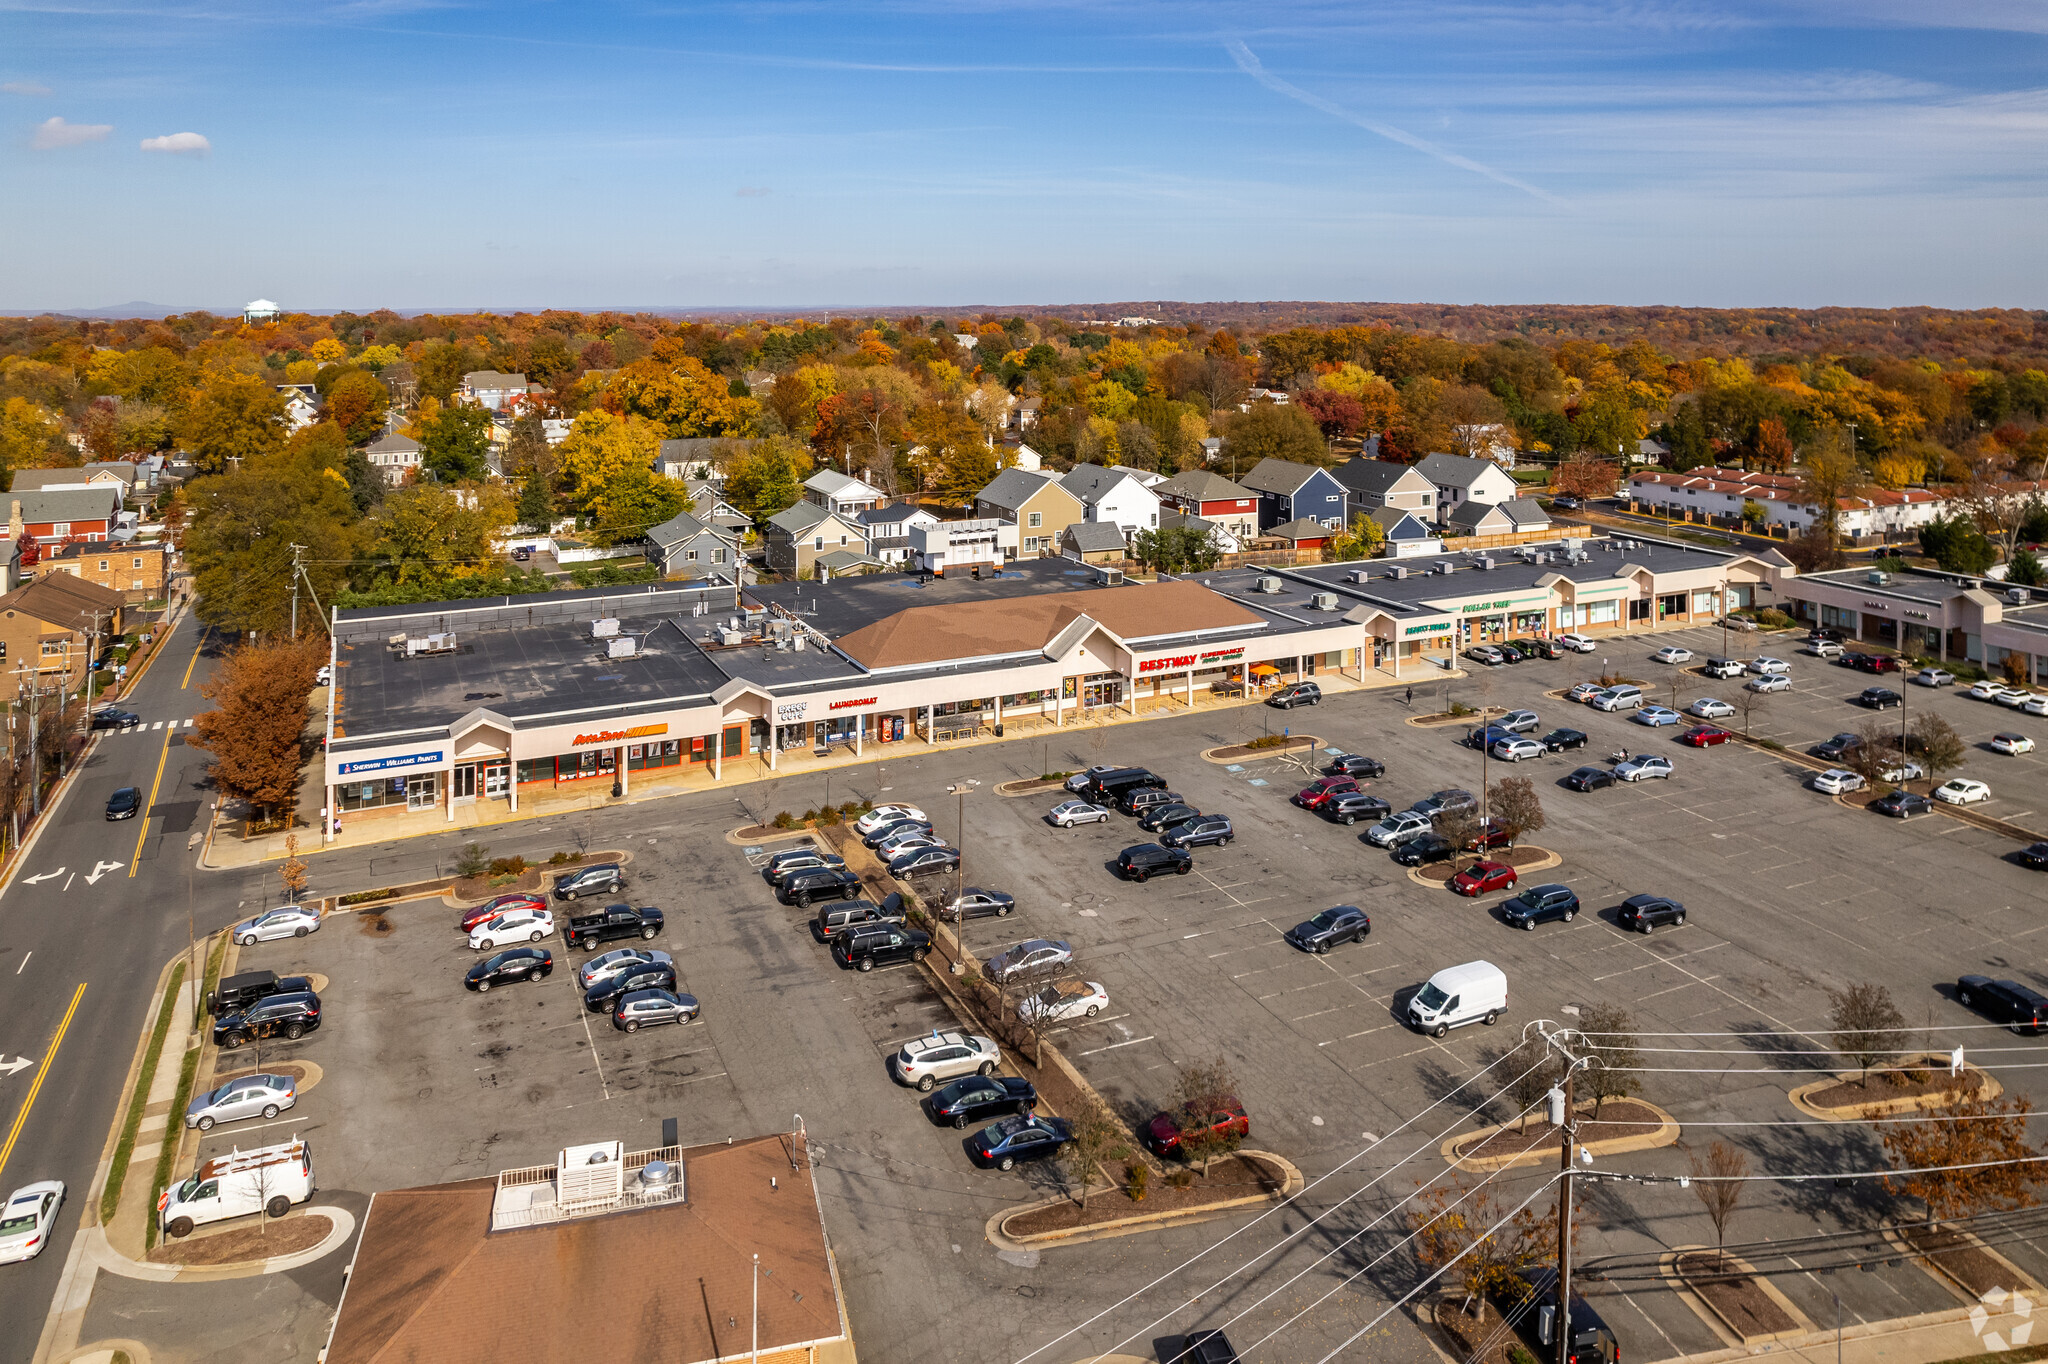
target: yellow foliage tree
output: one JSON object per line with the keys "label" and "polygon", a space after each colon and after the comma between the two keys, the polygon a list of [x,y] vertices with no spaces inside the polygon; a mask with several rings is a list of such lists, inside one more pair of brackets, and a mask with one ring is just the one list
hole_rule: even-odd
{"label": "yellow foliage tree", "polygon": [[630,469],[647,469],[658,454],[664,428],[638,415],[620,416],[600,408],[581,414],[556,452],[570,484],[570,501],[581,510],[599,512],[606,488]]}
{"label": "yellow foliage tree", "polygon": [[347,358],[347,347],[336,338],[328,337],[315,342],[309,352],[311,358],[322,365],[340,362]]}
{"label": "yellow foliage tree", "polygon": [[1371,388],[1383,385],[1391,391],[1391,386],[1373,372],[1352,361],[1345,361],[1330,371],[1319,376],[1315,386],[1330,391],[1345,394],[1363,399]]}
{"label": "yellow foliage tree", "polygon": [[497,528],[513,520],[513,508],[504,494],[493,488],[449,488],[426,484],[390,491],[380,506],[374,522],[374,554],[387,563],[398,583],[470,575],[492,565],[491,538]]}
{"label": "yellow foliage tree", "polygon": [[12,397],[0,408],[0,466],[9,469],[45,466],[68,449],[63,439],[63,426],[61,420],[38,404],[24,397]]}
{"label": "yellow foliage tree", "polygon": [[751,429],[759,409],[752,399],[732,396],[727,383],[696,358],[685,354],[669,359],[645,359],[623,367],[613,379],[608,395],[622,414],[643,417],[660,424],[670,438],[711,437],[741,435]]}

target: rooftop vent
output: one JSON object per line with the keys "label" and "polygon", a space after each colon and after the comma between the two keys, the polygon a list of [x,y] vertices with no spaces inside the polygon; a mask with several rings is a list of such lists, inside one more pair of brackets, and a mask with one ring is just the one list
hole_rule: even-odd
{"label": "rooftop vent", "polygon": [[1456,566],[1454,562],[1447,560],[1440,562],[1434,566],[1435,572],[1444,575],[1449,575],[1455,572]]}
{"label": "rooftop vent", "polygon": [[1490,556],[1480,556],[1477,560],[1477,567],[1483,571],[1491,571],[1495,566],[1495,560]]}
{"label": "rooftop vent", "polygon": [[1283,581],[1277,576],[1263,575],[1255,578],[1252,590],[1262,594],[1277,594],[1283,591]]}
{"label": "rooftop vent", "polygon": [[1369,571],[1363,569],[1351,570],[1346,576],[1348,581],[1354,584],[1363,584],[1369,582],[1371,576]]}
{"label": "rooftop vent", "polygon": [[1391,568],[1390,576],[1397,581],[1405,579],[1409,571],[1406,566],[1398,564]]}
{"label": "rooftop vent", "polygon": [[1338,609],[1340,600],[1337,594],[1325,592],[1313,594],[1311,598],[1311,608],[1320,611],[1334,611]]}
{"label": "rooftop vent", "polygon": [[717,632],[718,642],[722,645],[730,647],[737,646],[743,642],[744,636],[739,629],[731,627],[724,627]]}
{"label": "rooftop vent", "polygon": [[1890,582],[1890,574],[1882,571],[1872,571],[1867,574],[1867,580],[1870,584],[1882,586]]}
{"label": "rooftop vent", "polygon": [[593,638],[600,639],[616,637],[619,633],[620,623],[617,618],[602,618],[591,621],[591,633]]}
{"label": "rooftop vent", "polygon": [[607,658],[628,658],[636,656],[639,651],[639,642],[636,636],[616,636],[609,639],[607,646]]}
{"label": "rooftop vent", "polygon": [[2016,604],[2025,604],[2031,600],[2031,595],[2025,587],[2012,587],[2007,589],[2005,595],[2008,602]]}

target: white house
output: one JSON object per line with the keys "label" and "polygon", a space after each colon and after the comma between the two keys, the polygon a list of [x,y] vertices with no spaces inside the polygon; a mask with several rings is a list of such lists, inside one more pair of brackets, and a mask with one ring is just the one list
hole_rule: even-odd
{"label": "white house", "polygon": [[1435,486],[1437,495],[1436,518],[1442,524],[1462,503],[1475,502],[1496,505],[1518,497],[1518,487],[1511,476],[1492,460],[1433,453],[1417,462],[1414,469]]}
{"label": "white house", "polygon": [[857,519],[867,532],[866,556],[883,563],[908,567],[913,557],[911,532],[914,527],[940,525],[939,517],[924,508],[906,502],[888,506],[871,508],[859,513]]}
{"label": "white house", "polygon": [[287,421],[292,432],[311,426],[318,421],[318,397],[314,385],[308,384],[283,384],[275,386],[285,402]]}
{"label": "white house", "polygon": [[365,453],[370,464],[379,470],[388,485],[397,486],[404,482],[408,471],[417,469],[421,462],[421,446],[416,441],[392,431],[367,447]]}
{"label": "white house", "polygon": [[1083,522],[1117,525],[1128,543],[1140,532],[1158,529],[1162,501],[1133,471],[1093,465],[1079,465],[1060,480],[1061,484],[1083,504]]}
{"label": "white house", "polygon": [[[1807,501],[1797,475],[1760,473],[1730,468],[1704,467],[1683,474],[1646,469],[1630,475],[1629,499],[1675,517],[1740,516],[1745,502],[1753,502],[1763,510],[1766,523],[1801,532],[1818,520],[1818,508]],[[1838,499],[1837,525],[1841,533],[1856,538],[1910,534],[1948,514],[1949,504],[1941,495],[1922,489],[1890,490],[1872,486],[1860,488]]]}
{"label": "white house", "polygon": [[464,399],[475,402],[495,412],[502,411],[528,394],[528,377],[522,373],[506,373],[488,370],[464,373],[458,391]]}
{"label": "white house", "polygon": [[913,566],[932,573],[958,575],[976,568],[996,568],[1017,555],[1018,531],[1014,522],[991,518],[911,524],[907,527]]}
{"label": "white house", "polygon": [[884,500],[884,493],[861,480],[830,469],[821,469],[804,481],[804,500],[835,514],[851,517],[874,507]]}

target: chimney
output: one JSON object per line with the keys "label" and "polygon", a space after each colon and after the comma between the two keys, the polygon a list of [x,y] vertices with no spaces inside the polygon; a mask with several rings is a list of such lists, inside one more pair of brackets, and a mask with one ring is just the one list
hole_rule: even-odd
{"label": "chimney", "polygon": [[21,503],[19,499],[14,499],[11,503],[11,507],[8,538],[10,543],[18,542],[24,530],[22,518]]}

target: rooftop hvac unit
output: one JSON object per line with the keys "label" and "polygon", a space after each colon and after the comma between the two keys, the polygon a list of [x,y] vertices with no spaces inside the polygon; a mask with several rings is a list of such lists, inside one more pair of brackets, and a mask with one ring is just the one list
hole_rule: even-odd
{"label": "rooftop hvac unit", "polygon": [[565,1148],[558,1157],[556,1185],[557,1202],[565,1209],[619,1199],[624,1187],[623,1142],[613,1141],[587,1144]]}
{"label": "rooftop hvac unit", "polygon": [[1263,594],[1279,594],[1283,589],[1282,580],[1276,576],[1260,576],[1255,579],[1253,590]]}
{"label": "rooftop hvac unit", "polygon": [[1477,559],[1477,567],[1483,571],[1491,571],[1495,566],[1495,560],[1490,556],[1482,556]]}
{"label": "rooftop hvac unit", "polygon": [[1400,565],[1395,565],[1391,570],[1390,576],[1396,580],[1404,580],[1408,573],[1407,566]]}
{"label": "rooftop hvac unit", "polygon": [[796,651],[803,651],[806,647],[806,637],[800,634],[793,637],[791,644],[792,649]]}
{"label": "rooftop hvac unit", "polygon": [[620,622],[615,618],[603,618],[592,621],[591,631],[593,638],[609,638],[616,637],[619,632]]}
{"label": "rooftop hvac unit", "polygon": [[1337,594],[1324,592],[1313,594],[1311,598],[1311,609],[1322,611],[1333,611],[1339,608],[1339,598]]}
{"label": "rooftop hvac unit", "polygon": [[784,641],[790,637],[792,632],[792,623],[786,619],[778,618],[768,622],[768,632],[773,639]]}
{"label": "rooftop hvac unit", "polygon": [[721,644],[727,646],[737,646],[743,642],[744,635],[738,628],[726,627],[719,630],[718,637]]}
{"label": "rooftop hvac unit", "polygon": [[2023,587],[2013,587],[2007,589],[2005,596],[2009,603],[2023,604],[2031,601],[2031,594]]}
{"label": "rooftop hvac unit", "polygon": [[1366,570],[1361,569],[1350,571],[1347,575],[1347,580],[1354,584],[1363,584],[1369,582],[1371,574]]}
{"label": "rooftop hvac unit", "polygon": [[1890,575],[1882,571],[1873,571],[1867,574],[1867,580],[1870,584],[1883,586],[1890,582]]}
{"label": "rooftop hvac unit", "polygon": [[1440,574],[1445,575],[1449,575],[1455,572],[1456,567],[1455,563],[1448,561],[1442,561],[1435,566],[1435,571]]}
{"label": "rooftop hvac unit", "polygon": [[616,636],[609,639],[607,646],[607,657],[616,659],[634,657],[638,652],[638,638],[633,636]]}

